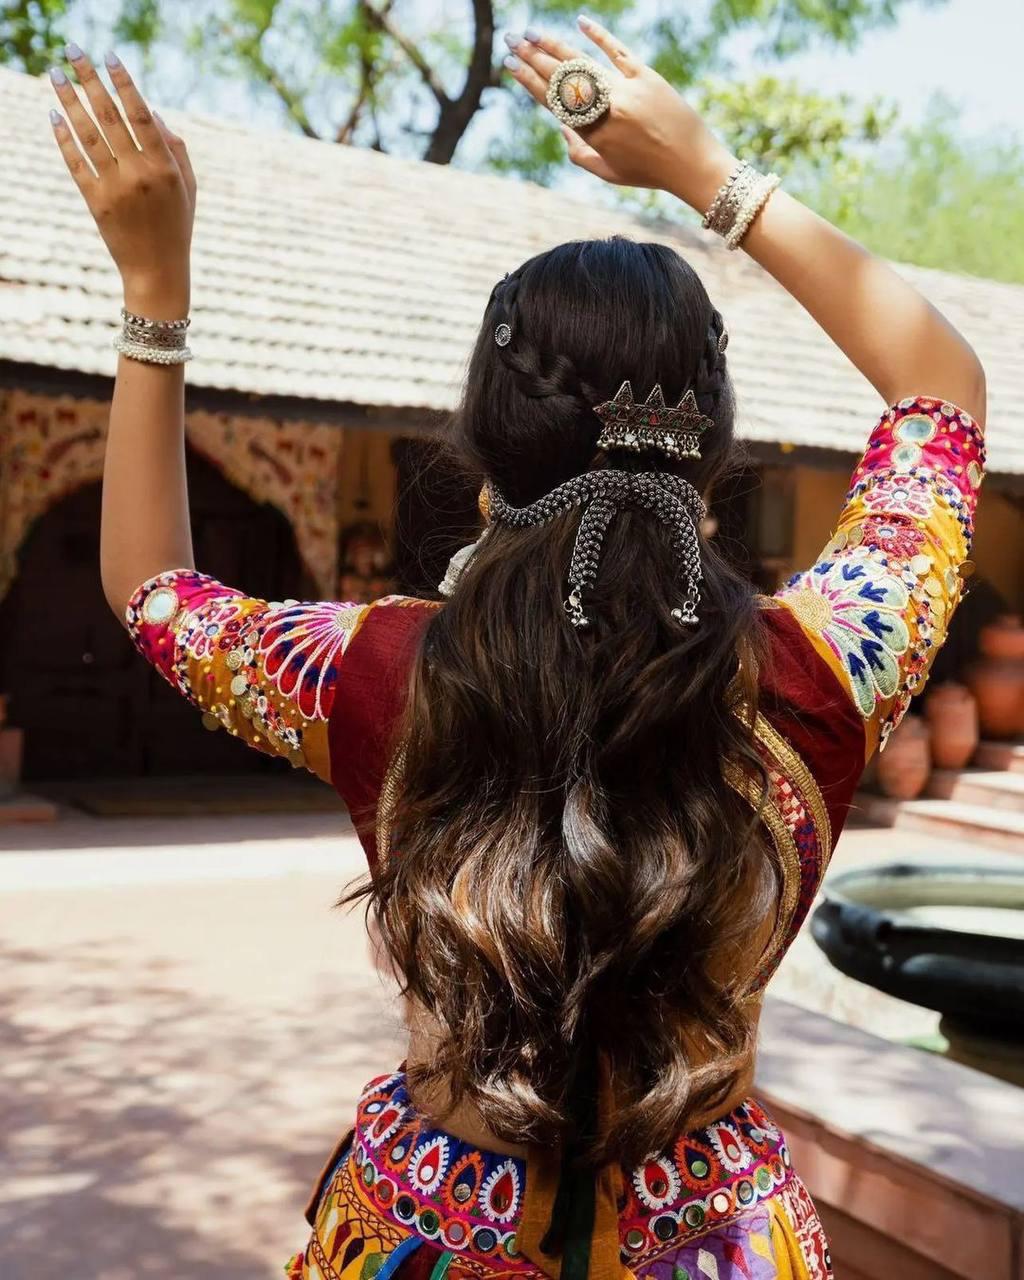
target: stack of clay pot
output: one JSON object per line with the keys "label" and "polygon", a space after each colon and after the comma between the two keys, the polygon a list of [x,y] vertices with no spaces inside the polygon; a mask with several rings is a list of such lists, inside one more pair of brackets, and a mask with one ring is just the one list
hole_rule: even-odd
{"label": "stack of clay pot", "polygon": [[987,739],[1006,740],[1024,736],[1024,628],[1018,615],[1003,615],[981,630],[979,638],[980,656],[967,673],[966,681],[977,702],[981,736]]}
{"label": "stack of clay pot", "polygon": [[979,742],[979,720],[977,703],[971,691],[963,685],[950,682],[932,687],[927,699],[923,716],[907,715],[891,736],[883,752],[878,755],[875,777],[878,787],[892,799],[913,800],[924,791],[933,768],[952,770],[964,768],[972,758]]}
{"label": "stack of clay pot", "polygon": [[892,799],[911,800],[919,796],[927,784],[931,771],[931,754],[929,730],[923,719],[917,715],[906,715],[890,736],[884,748],[876,757],[875,779],[881,791]]}
{"label": "stack of clay pot", "polygon": [[979,719],[977,702],[969,689],[962,684],[948,682],[931,688],[925,707],[925,716],[928,724],[932,763],[937,768],[951,770],[962,769],[969,763],[977,747],[979,739]]}

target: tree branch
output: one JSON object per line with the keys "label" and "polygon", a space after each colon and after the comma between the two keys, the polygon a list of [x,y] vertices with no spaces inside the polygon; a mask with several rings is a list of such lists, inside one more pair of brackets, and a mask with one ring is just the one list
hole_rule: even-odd
{"label": "tree branch", "polygon": [[483,91],[495,84],[495,69],[491,66],[495,27],[492,0],[472,0],[474,24],[473,48],[465,82],[459,96],[442,104],[438,122],[424,157],[427,161],[444,164],[449,163],[473,116],[479,108]]}
{"label": "tree branch", "polygon": [[368,20],[380,31],[386,34],[402,51],[418,72],[433,95],[443,113],[450,105],[451,101],[436,74],[419,48],[397,27],[390,14],[390,3],[382,10],[378,10],[369,0],[365,0],[364,7]]}
{"label": "tree branch", "polygon": [[259,74],[276,94],[285,107],[289,115],[307,137],[314,138],[320,137],[309,120],[299,96],[284,82],[282,78],[268,63],[258,45],[254,44],[250,55],[252,64]]}
{"label": "tree branch", "polygon": [[367,102],[372,88],[372,66],[365,57],[361,61],[361,75],[360,86],[346,119],[338,128],[335,135],[335,142],[345,145],[349,145],[363,109]]}

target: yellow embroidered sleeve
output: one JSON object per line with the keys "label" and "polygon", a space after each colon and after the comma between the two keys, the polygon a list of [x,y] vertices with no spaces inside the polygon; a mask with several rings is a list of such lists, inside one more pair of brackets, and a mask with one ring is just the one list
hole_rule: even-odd
{"label": "yellow embroidered sleeve", "polygon": [[261,752],[284,757],[330,782],[327,726],[337,683],[338,665],[369,607],[335,602],[270,602],[250,597],[194,570],[175,570],[155,576],[137,589],[127,606],[126,620],[135,645],[163,676],[201,711],[207,728],[222,727]]}
{"label": "yellow embroidered sleeve", "polygon": [[924,397],[902,401],[884,413],[856,470],[835,534],[811,569],[793,576],[776,598],[794,613],[812,643],[846,688],[865,720],[866,758],[886,740],[927,678],[932,660],[945,639],[949,620],[961,597],[961,568],[969,554],[977,494],[984,471],[984,436],[971,417],[950,403]]}

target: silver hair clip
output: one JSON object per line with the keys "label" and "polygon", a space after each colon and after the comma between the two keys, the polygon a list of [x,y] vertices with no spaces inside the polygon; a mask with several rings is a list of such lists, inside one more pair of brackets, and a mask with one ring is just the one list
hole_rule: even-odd
{"label": "silver hair clip", "polygon": [[614,398],[596,406],[593,411],[605,423],[596,443],[599,449],[622,449],[634,452],[656,450],[672,458],[700,459],[699,439],[707,428],[714,425],[713,420],[700,412],[693,389],[687,391],[676,407],[667,406],[660,384],[656,385],[645,402],[639,404],[634,401],[631,384],[627,379],[622,385]]}
{"label": "silver hair clip", "polygon": [[724,354],[727,348],[729,341],[729,332],[724,329],[719,337],[717,345],[717,350],[720,355]]}
{"label": "silver hair clip", "polygon": [[495,341],[499,347],[506,347],[511,342],[512,336],[512,331],[511,327],[508,323],[502,322],[496,327],[495,334]]}
{"label": "silver hair clip", "polygon": [[683,478],[663,471],[633,472],[600,468],[575,476],[525,507],[512,507],[492,482],[488,482],[488,505],[492,523],[520,529],[543,524],[579,505],[583,510],[572,552],[568,575],[569,595],[563,604],[573,627],[584,628],[591,622],[585,610],[585,596],[595,585],[605,533],[619,511],[632,506],[647,510],[663,523],[670,537],[686,592],[681,604],[671,609],[671,617],[685,627],[699,623],[700,587],[702,576],[698,527],[708,512],[699,492]]}

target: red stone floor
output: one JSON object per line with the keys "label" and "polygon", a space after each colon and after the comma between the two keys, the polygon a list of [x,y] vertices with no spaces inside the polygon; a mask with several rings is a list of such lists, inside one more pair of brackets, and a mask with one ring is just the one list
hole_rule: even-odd
{"label": "red stone floor", "polygon": [[[224,1280],[270,1278],[305,1240],[301,1211],[312,1179],[349,1119],[360,1085],[401,1060],[399,1022],[393,1000],[370,966],[360,917],[332,906],[342,885],[361,870],[359,850],[337,814],[176,819],[63,817],[56,825],[0,829],[0,1277],[4,1280],[173,1280],[209,1275]],[[805,931],[772,988],[780,995],[868,1025],[907,1029],[904,1008],[832,974]],[[924,841],[886,831],[850,831],[839,848],[836,866],[920,851]],[[916,1010],[922,1034],[933,1024]]]}

